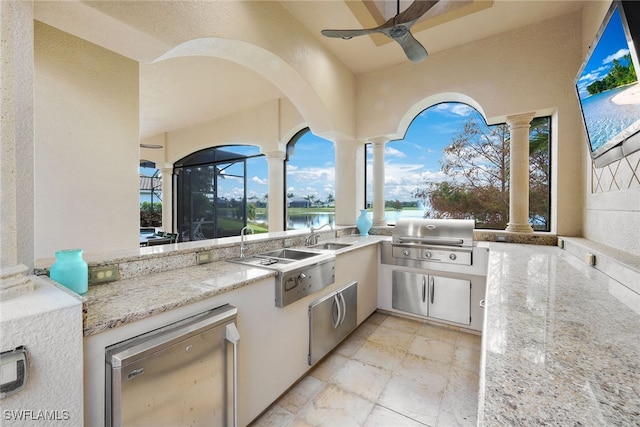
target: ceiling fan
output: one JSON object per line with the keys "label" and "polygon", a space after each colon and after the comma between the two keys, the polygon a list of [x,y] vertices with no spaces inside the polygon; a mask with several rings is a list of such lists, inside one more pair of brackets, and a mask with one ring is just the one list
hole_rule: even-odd
{"label": "ceiling fan", "polygon": [[394,40],[399,43],[408,58],[414,62],[420,62],[427,57],[427,51],[413,36],[410,31],[411,26],[423,15],[435,5],[440,0],[415,0],[407,9],[400,13],[399,8],[399,4],[400,0],[397,0],[397,14],[383,24],[377,27],[368,29],[355,29],[347,30],[325,29],[320,32],[325,36],[335,38],[350,39],[356,36],[365,35],[373,33],[381,33]]}

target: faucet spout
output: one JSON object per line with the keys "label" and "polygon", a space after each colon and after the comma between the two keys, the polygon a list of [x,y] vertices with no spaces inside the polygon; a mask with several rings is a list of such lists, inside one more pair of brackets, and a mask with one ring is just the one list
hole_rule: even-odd
{"label": "faucet spout", "polygon": [[254,231],[250,226],[246,226],[241,229],[240,237],[241,235],[240,255],[241,259],[245,257],[244,250],[244,239],[247,231],[250,231],[251,235],[252,233],[253,235]]}
{"label": "faucet spout", "polygon": [[314,245],[318,243],[318,235],[314,232],[318,231],[327,226],[333,229],[332,225],[328,223],[327,223],[317,228],[312,227],[310,228],[311,232],[310,235],[305,238],[305,244],[308,246]]}

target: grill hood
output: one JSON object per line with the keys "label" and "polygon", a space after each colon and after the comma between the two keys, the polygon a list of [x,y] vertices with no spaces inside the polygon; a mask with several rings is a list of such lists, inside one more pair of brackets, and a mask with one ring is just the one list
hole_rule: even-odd
{"label": "grill hood", "polygon": [[475,222],[474,220],[453,219],[399,219],[395,226],[392,237],[392,242],[396,244],[406,244],[466,247],[471,248],[474,242],[473,233]]}

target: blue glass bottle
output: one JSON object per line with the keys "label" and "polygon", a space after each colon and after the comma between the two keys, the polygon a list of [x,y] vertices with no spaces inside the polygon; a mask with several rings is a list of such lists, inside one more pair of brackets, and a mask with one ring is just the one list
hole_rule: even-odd
{"label": "blue glass bottle", "polygon": [[358,217],[356,221],[356,225],[359,231],[360,235],[368,235],[368,231],[369,231],[372,225],[372,221],[369,219],[368,214],[366,209],[363,209],[359,212],[361,212],[360,216]]}
{"label": "blue glass bottle", "polygon": [[88,289],[88,266],[82,257],[83,249],[69,249],[55,252],[56,260],[50,269],[50,278],[55,281],[65,286],[71,290],[81,295],[85,294]]}

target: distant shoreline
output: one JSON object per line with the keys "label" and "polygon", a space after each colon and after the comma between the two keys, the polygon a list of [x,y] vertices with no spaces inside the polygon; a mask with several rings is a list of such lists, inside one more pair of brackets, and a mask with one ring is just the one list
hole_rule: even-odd
{"label": "distant shoreline", "polygon": [[623,105],[640,104],[640,83],[636,83],[619,93],[612,97],[611,101],[617,105]]}

